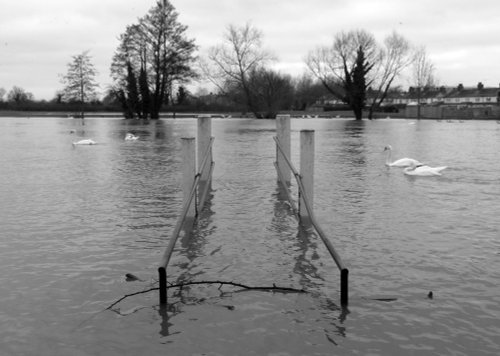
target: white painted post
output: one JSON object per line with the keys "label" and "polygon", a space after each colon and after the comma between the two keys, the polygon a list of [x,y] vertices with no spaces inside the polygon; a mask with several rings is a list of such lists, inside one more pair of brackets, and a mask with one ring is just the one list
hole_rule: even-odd
{"label": "white painted post", "polygon": [[197,152],[198,166],[198,170],[201,174],[200,181],[203,182],[207,181],[209,177],[210,167],[212,160],[212,155],[211,148],[209,155],[207,164],[205,170],[201,172],[202,166],[201,168],[202,161],[205,155],[207,148],[210,144],[211,138],[211,117],[207,116],[198,116],[198,132],[197,136],[198,143]]}
{"label": "white painted post", "polygon": [[[300,174],[310,209],[313,209],[314,195],[314,134],[314,130],[301,130],[300,135]],[[299,205],[299,214],[301,218],[307,218],[309,215],[303,199],[303,194],[301,194]]]}
{"label": "white painted post", "polygon": [[[279,143],[287,157],[291,160],[291,151],[290,138],[291,132],[290,115],[277,115],[276,120],[276,124],[277,136]],[[281,173],[281,175],[285,181],[284,183],[288,185],[290,184],[291,171],[282,153],[277,149],[277,155],[276,160],[278,168]]]}
{"label": "white painted post", "polygon": [[[183,201],[183,205],[189,200],[191,191],[194,183],[196,172],[196,141],[194,137],[187,138],[181,138],[182,146],[182,181]],[[186,216],[189,217],[194,218],[196,214],[195,204],[192,204]]]}
{"label": "white painted post", "polygon": [[[211,188],[211,177],[210,177],[212,161],[211,135],[211,117],[208,115],[198,116],[198,140],[197,149],[198,171],[200,174],[200,180],[197,193],[198,197],[199,210],[203,209],[208,192]],[[207,153],[208,148],[208,156],[206,161],[204,161],[205,156]]]}

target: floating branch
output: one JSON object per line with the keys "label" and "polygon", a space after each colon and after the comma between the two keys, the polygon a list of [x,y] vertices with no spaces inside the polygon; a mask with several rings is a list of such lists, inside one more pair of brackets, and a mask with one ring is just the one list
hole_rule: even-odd
{"label": "floating branch", "polygon": [[[182,288],[186,286],[192,285],[213,284],[219,284],[221,288],[224,285],[229,285],[241,288],[247,290],[257,290],[272,291],[290,293],[307,293],[307,291],[303,289],[299,289],[288,287],[281,287],[274,284],[271,286],[250,286],[239,283],[223,281],[216,280],[214,281],[194,281],[168,285],[166,289],[173,288]],[[159,287],[155,287],[147,289],[141,291],[125,295],[107,307],[105,310],[110,310],[116,305],[125,299],[136,295],[143,294],[147,293],[152,291],[159,290]]]}
{"label": "floating branch", "polygon": [[177,284],[172,284],[166,288],[181,288],[185,286],[192,285],[208,284],[212,284],[229,285],[242,288],[248,290],[262,290],[283,292],[306,293],[306,290],[302,289],[298,289],[289,287],[279,287],[274,284],[271,286],[250,286],[234,282],[231,282],[215,280],[216,281],[194,281]]}

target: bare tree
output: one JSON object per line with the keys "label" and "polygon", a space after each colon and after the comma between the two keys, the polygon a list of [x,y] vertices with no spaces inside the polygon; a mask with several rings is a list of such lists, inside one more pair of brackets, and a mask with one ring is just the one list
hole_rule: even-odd
{"label": "bare tree", "polygon": [[428,59],[426,49],[423,45],[415,49],[413,56],[413,62],[411,68],[411,85],[415,87],[417,92],[417,119],[420,119],[421,114],[420,101],[421,101],[422,89],[431,87],[435,85],[434,66],[432,62]]}
{"label": "bare tree", "polygon": [[385,99],[390,88],[394,81],[402,72],[406,68],[412,63],[413,59],[409,42],[403,37],[394,31],[392,34],[385,38],[381,53],[381,59],[378,66],[376,66],[377,70],[372,73],[373,77],[371,78],[369,86],[373,88],[373,97],[369,107],[369,117],[371,120],[374,109],[380,107],[382,103]]}
{"label": "bare tree", "polygon": [[261,68],[249,74],[249,85],[251,89],[251,93],[254,103],[259,111],[259,115],[266,118],[275,118],[279,111],[291,108],[293,95],[293,86],[291,77],[288,75],[284,75],[271,69]]}
{"label": "bare tree", "polygon": [[275,58],[268,52],[262,48],[262,33],[248,22],[246,25],[239,27],[232,25],[227,26],[227,31],[224,35],[224,42],[218,45],[211,47],[208,52],[207,60],[201,62],[201,69],[206,78],[214,84],[222,94],[228,94],[235,89],[242,91],[247,109],[258,116],[258,109],[255,98],[255,94],[252,89],[250,77],[251,73],[257,73]]}
{"label": "bare tree", "polygon": [[73,56],[72,62],[68,63],[67,73],[63,76],[61,81],[65,86],[62,92],[65,100],[79,102],[81,105],[81,118],[84,118],[84,104],[97,97],[96,89],[99,85],[95,82],[95,77],[97,73],[89,55],[89,51],[85,51],[80,54]]}
{"label": "bare tree", "polygon": [[323,98],[329,93],[325,87],[318,79],[313,77],[310,73],[304,73],[301,77],[297,77],[293,79],[294,89],[295,93],[294,94],[295,99],[293,105],[295,110],[304,110],[310,105],[316,102],[318,99]]}
{"label": "bare tree", "polygon": [[[335,36],[333,45],[321,47],[310,53],[306,59],[306,64],[315,77],[319,79],[331,93],[348,104],[354,112],[356,119],[362,119],[362,110],[365,105],[369,104],[369,118],[371,118],[374,110],[383,102],[394,80],[411,61],[409,44],[403,37],[394,32],[385,39],[383,46],[378,45],[373,35],[364,30],[356,30],[347,32],[340,32]],[[367,88],[371,88],[369,102],[367,103],[366,92]]]}
{"label": "bare tree", "polygon": [[367,88],[366,77],[373,67],[373,63],[379,62],[380,52],[373,35],[363,30],[355,30],[347,32],[340,32],[334,38],[333,45],[320,47],[314,51],[310,52],[306,59],[307,66],[314,76],[318,78],[331,94],[342,100],[351,107],[357,120],[362,119],[362,111],[365,104],[366,86]]}

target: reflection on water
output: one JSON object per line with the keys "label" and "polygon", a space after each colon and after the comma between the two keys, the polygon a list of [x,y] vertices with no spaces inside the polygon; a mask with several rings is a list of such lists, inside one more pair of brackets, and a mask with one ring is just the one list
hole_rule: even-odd
{"label": "reflection on water", "polygon": [[[339,307],[339,271],[316,233],[297,223],[281,187],[276,182],[273,120],[215,119],[213,124],[215,172],[208,202],[195,224],[182,232],[167,272],[169,283],[222,280],[257,286],[273,285],[307,289],[306,294],[251,291],[211,284],[168,289],[169,305],[160,309],[156,291],[132,296],[118,303],[120,314],[102,310],[120,297],[156,286],[156,267],[171,235],[181,207],[180,138],[196,135],[196,121],[190,119],[143,122],[112,119],[87,119],[83,127],[81,120],[6,118],[0,119],[0,184],[2,231],[0,238],[0,298],[0,348],[5,355],[104,354],[186,354],[241,355],[280,354],[287,355],[374,354],[495,354],[499,347],[499,258],[500,165],[493,164],[500,149],[500,131],[494,122],[467,122],[459,125],[424,120],[409,126],[405,120],[292,120],[292,159],[298,167],[299,132],[303,129],[315,129],[315,209],[318,220],[350,270],[350,307]],[[382,149],[390,143],[397,154],[412,156],[431,165],[449,165],[444,176],[420,179],[406,177],[401,170],[385,167]],[[92,137],[99,145],[72,147],[72,141]],[[124,274],[131,271],[146,282],[125,282]],[[398,299],[390,303],[373,300],[372,296],[394,296]],[[138,141],[124,141],[127,131],[139,136]],[[426,298],[431,289],[435,298]],[[292,181],[292,195],[297,189]]]}

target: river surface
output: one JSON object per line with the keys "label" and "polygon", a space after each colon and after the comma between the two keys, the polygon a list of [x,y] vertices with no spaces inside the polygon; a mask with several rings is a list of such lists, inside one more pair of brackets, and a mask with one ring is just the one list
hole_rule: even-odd
{"label": "river surface", "polygon": [[[113,119],[85,119],[41,118],[0,118],[0,355],[371,355],[497,355],[500,348],[500,126],[494,121],[443,122],[388,119],[361,122],[339,119],[292,119],[292,161],[299,168],[300,129],[315,129],[314,207],[316,218],[349,269],[349,306],[340,307],[338,270],[319,237],[309,228],[299,226],[275,179],[274,120],[212,119],[215,167],[211,194],[192,231],[181,234],[168,269],[168,283],[220,280],[254,286],[278,286],[306,289],[307,293],[280,293],[209,284],[168,289],[168,307],[160,309],[157,290],[130,296],[107,308],[124,296],[157,287],[157,268],[181,210],[181,137],[196,136],[196,119],[166,119],[144,123]],[[386,168],[383,147],[392,144],[393,159],[409,156],[433,166],[448,166],[441,177],[409,177],[398,168]],[[99,143],[93,146],[72,146],[72,142],[89,137]],[[129,130],[140,137],[136,142],[123,140]],[[126,281],[125,273],[137,275],[142,281]],[[296,182],[291,183],[292,196],[296,196]]]}

